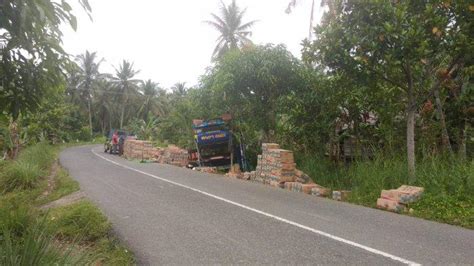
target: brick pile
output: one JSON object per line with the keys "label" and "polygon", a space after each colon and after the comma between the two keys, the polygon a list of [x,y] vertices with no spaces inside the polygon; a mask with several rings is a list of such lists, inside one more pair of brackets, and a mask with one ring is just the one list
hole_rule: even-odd
{"label": "brick pile", "polygon": [[155,157],[158,152],[159,154],[159,149],[155,148],[151,142],[149,141],[138,140],[132,139],[127,139],[124,143],[124,151],[123,156],[128,159],[152,160],[154,160]]}
{"label": "brick pile", "polygon": [[424,187],[419,187],[403,185],[397,189],[387,190],[382,190],[380,198],[377,201],[377,207],[391,211],[398,212],[406,211],[407,207],[407,204],[412,203],[418,200],[421,196],[424,190]]}
{"label": "brick pile", "polygon": [[188,151],[186,150],[173,145],[170,145],[166,148],[162,148],[158,154],[157,152],[157,155],[156,160],[160,163],[168,164],[181,167],[185,167],[189,164],[189,160]]}
{"label": "brick pile", "polygon": [[188,156],[188,151],[173,145],[171,145],[166,148],[159,148],[153,147],[152,142],[148,141],[139,140],[131,139],[127,139],[124,144],[124,151],[123,156],[128,159],[132,159],[147,160],[155,161],[160,163],[169,164],[182,167],[187,166],[189,161]]}
{"label": "brick pile", "polygon": [[262,143],[262,154],[257,156],[257,164],[256,171],[248,174],[244,173],[245,179],[249,179],[276,187],[283,188],[292,191],[305,193],[322,197],[326,197],[330,195],[331,190],[316,184],[314,184],[309,176],[296,168],[293,152],[288,150],[280,149],[279,145],[275,143]]}
{"label": "brick pile", "polygon": [[279,145],[275,143],[262,143],[262,154],[258,156],[257,160],[256,175],[256,180],[264,183],[269,184],[273,186],[282,186],[283,183],[288,182],[294,182],[296,179],[296,164],[294,163],[294,159],[293,152],[288,150],[280,149]]}

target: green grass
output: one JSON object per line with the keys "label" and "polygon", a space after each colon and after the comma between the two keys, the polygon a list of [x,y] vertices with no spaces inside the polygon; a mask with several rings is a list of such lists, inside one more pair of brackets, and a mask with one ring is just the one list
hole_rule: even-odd
{"label": "green grass", "polygon": [[43,170],[35,164],[24,160],[19,160],[8,165],[5,170],[4,174],[0,183],[3,188],[4,192],[10,192],[16,189],[22,190],[35,188],[39,182],[41,177],[45,175],[45,171]]}
{"label": "green grass", "polygon": [[64,168],[60,167],[54,179],[54,190],[50,194],[45,197],[40,197],[35,200],[35,205],[42,205],[53,201],[72,193],[80,189],[79,183],[71,178],[68,173]]}
{"label": "green grass", "polygon": [[40,143],[23,150],[15,161],[11,162],[7,162],[2,165],[3,170],[0,176],[0,192],[6,193],[7,192],[11,192],[15,190],[24,190],[33,189],[39,186],[42,177],[48,175],[50,166],[55,159],[58,150],[54,147],[44,143]]}
{"label": "green grass", "polygon": [[7,229],[3,228],[0,232],[0,265],[22,266],[37,265],[85,265],[91,256],[86,252],[78,251],[73,252],[73,246],[58,246],[52,235],[48,232],[48,228],[45,219],[41,219],[25,229],[21,236],[17,236]]}
{"label": "green grass", "polygon": [[87,201],[82,201],[68,206],[53,209],[48,215],[48,219],[52,227],[54,227],[59,238],[67,240],[71,240],[80,239],[81,242],[92,242],[102,238],[106,237],[111,228],[111,226],[107,219],[95,205]]}
{"label": "green grass", "polygon": [[96,247],[96,252],[99,254],[98,259],[103,265],[109,265],[113,266],[118,265],[131,265],[135,264],[134,257],[132,253],[123,247],[117,239],[112,237],[107,238],[103,238],[98,241]]}
{"label": "green grass", "polygon": [[[413,209],[410,215],[422,218],[474,229],[474,162],[463,161],[455,157],[443,156],[422,159],[417,162],[417,179],[413,185],[425,187],[425,192],[420,201],[408,206]],[[391,189],[396,188],[403,184],[408,184],[407,173],[407,164],[403,157],[378,155],[375,160],[355,162],[348,166],[335,166],[325,158],[315,157],[304,157],[298,158],[298,167],[310,175],[316,183],[334,189],[348,189],[352,191],[349,201],[358,204],[374,207],[382,189]]]}
{"label": "green grass", "polygon": [[110,231],[110,224],[100,210],[90,202],[83,201],[72,205],[54,209],[46,213],[39,211],[38,206],[42,205],[60,198],[79,189],[78,183],[72,179],[64,169],[59,168],[54,178],[54,188],[47,196],[42,195],[48,185],[48,181],[45,177],[49,175],[52,163],[56,160],[60,147],[40,143],[22,150],[17,160],[1,162],[0,169],[0,265],[83,265],[87,264],[108,265],[135,265],[133,254],[123,247]]}

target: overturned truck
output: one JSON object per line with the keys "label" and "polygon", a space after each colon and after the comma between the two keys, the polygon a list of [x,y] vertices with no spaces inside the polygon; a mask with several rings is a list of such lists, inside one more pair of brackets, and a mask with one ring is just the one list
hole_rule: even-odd
{"label": "overturned truck", "polygon": [[193,120],[194,141],[197,153],[197,165],[202,166],[214,166],[226,169],[230,168],[236,158],[234,158],[233,139],[232,130],[231,132],[229,123],[232,118],[228,115],[224,115],[221,117],[208,120],[201,120],[197,119]]}

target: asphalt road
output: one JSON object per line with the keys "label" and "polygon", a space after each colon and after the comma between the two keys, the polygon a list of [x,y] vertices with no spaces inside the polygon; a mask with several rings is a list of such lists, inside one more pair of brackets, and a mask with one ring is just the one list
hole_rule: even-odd
{"label": "asphalt road", "polygon": [[60,154],[60,162],[79,183],[89,198],[99,205],[112,222],[115,232],[135,254],[139,264],[148,265],[175,264],[351,264],[376,265],[405,264],[474,264],[474,231],[457,227],[335,201],[217,175],[201,173],[168,165],[128,161],[119,157],[103,153],[101,146],[81,146],[67,149]]}

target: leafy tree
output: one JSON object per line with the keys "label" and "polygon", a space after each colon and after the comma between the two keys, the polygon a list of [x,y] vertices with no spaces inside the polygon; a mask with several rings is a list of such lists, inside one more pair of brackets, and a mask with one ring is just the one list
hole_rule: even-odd
{"label": "leafy tree", "polygon": [[224,56],[216,65],[212,72],[202,80],[203,87],[212,90],[207,101],[213,101],[214,107],[205,107],[220,110],[220,114],[230,112],[234,118],[247,125],[253,131],[262,131],[261,140],[275,141],[275,130],[279,116],[279,100],[293,91],[298,91],[307,85],[300,75],[305,67],[282,45],[268,45],[264,46],[250,47],[241,51],[235,50]]}
{"label": "leafy tree", "polygon": [[117,106],[115,103],[115,99],[117,95],[115,93],[113,84],[109,80],[104,78],[105,79],[99,79],[97,83],[97,88],[94,94],[93,108],[96,110],[95,115],[96,115],[95,120],[99,122],[99,126],[101,129],[101,131],[104,135],[106,132],[106,128],[111,129],[113,120],[117,113],[115,110]]}
{"label": "leafy tree", "polygon": [[160,90],[163,90],[158,87],[158,84],[150,80],[148,80],[143,83],[141,87],[141,91],[143,95],[144,100],[139,112],[143,118],[144,121],[148,121],[149,116],[159,115],[160,116],[164,115],[165,109],[164,97]]}
{"label": "leafy tree", "polygon": [[92,120],[92,98],[95,92],[96,87],[98,82],[102,77],[99,71],[100,64],[104,59],[97,61],[97,56],[96,52],[91,52],[87,51],[83,54],[78,56],[77,59],[80,69],[78,77],[79,81],[77,89],[80,91],[81,98],[85,100],[87,104],[89,123],[90,132],[91,136],[93,131]]}
{"label": "leafy tree", "polygon": [[[12,118],[12,124],[10,128],[14,129],[19,128],[15,124],[20,114],[24,114],[37,108],[42,98],[50,88],[63,81],[62,72],[68,59],[67,55],[63,50],[61,46],[62,33],[60,29],[60,24],[67,23],[75,30],[77,22],[67,1],[58,2],[49,0],[5,0],[0,2],[0,111],[8,113]],[[87,12],[91,12],[87,0],[80,1]],[[18,140],[14,140],[14,151],[11,156],[16,157],[18,146]],[[18,136],[15,132],[12,136]]]}
{"label": "leafy tree", "polygon": [[179,82],[172,86],[172,88],[173,94],[177,95],[179,97],[186,95],[187,91],[186,84],[185,82]]}
{"label": "leafy tree", "polygon": [[221,58],[220,57],[230,50],[240,48],[247,45],[252,44],[251,40],[249,38],[252,33],[250,29],[256,22],[255,20],[244,23],[242,20],[246,12],[246,9],[241,10],[237,5],[235,0],[233,0],[227,7],[221,0],[220,16],[213,13],[211,13],[213,20],[204,21],[213,27],[221,34],[217,40],[217,44],[213,52],[213,59]]}
{"label": "leafy tree", "polygon": [[415,120],[417,111],[422,102],[439,90],[440,86],[448,80],[453,70],[462,67],[463,55],[469,54],[473,47],[472,37],[472,12],[467,1],[446,2],[442,1],[380,1],[372,2],[339,0],[330,2],[329,11],[324,15],[321,25],[315,28],[316,39],[313,43],[304,42],[304,57],[306,62],[325,65],[328,71],[344,75],[364,84],[371,84],[372,92],[376,94],[378,89],[386,90],[385,97],[394,97],[404,104],[406,115],[406,135],[409,178],[412,183],[415,178]]}
{"label": "leafy tree", "polygon": [[121,107],[120,120],[119,125],[123,129],[125,112],[132,97],[138,96],[138,86],[141,81],[138,79],[133,79],[135,75],[139,73],[139,71],[134,70],[133,63],[128,62],[127,60],[123,60],[118,69],[116,69],[115,77],[112,78],[112,80],[116,86],[118,90],[117,92],[120,96],[121,100]]}
{"label": "leafy tree", "polygon": [[[59,26],[66,21],[72,28],[76,30],[76,19],[69,4],[65,0],[59,3],[49,0],[22,1],[6,0],[0,3],[0,51],[1,66],[0,71],[1,82],[0,91],[0,103],[3,111],[7,111],[16,120],[20,114],[34,109],[38,104],[43,94],[51,85],[61,81],[61,72],[67,57],[61,46],[62,33]],[[91,11],[87,0],[82,0],[81,2],[87,11]]]}

